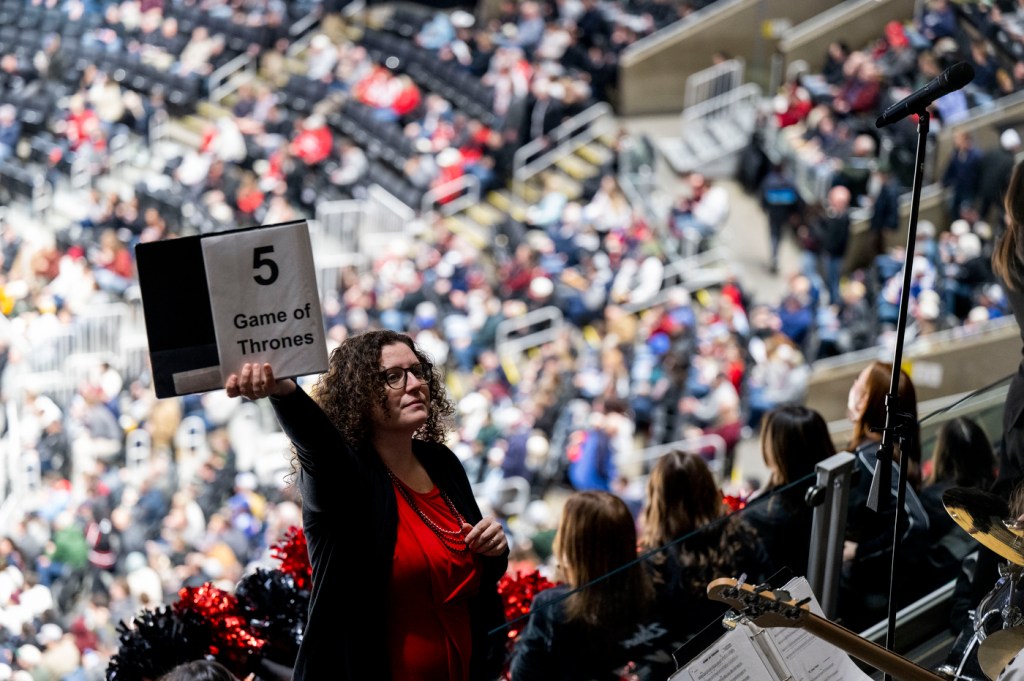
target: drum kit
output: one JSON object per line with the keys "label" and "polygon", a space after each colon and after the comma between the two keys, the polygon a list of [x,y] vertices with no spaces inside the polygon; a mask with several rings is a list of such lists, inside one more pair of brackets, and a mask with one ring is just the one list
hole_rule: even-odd
{"label": "drum kit", "polygon": [[1010,662],[1024,649],[1024,524],[1011,516],[1007,503],[997,496],[972,488],[952,488],[943,493],[943,503],[950,517],[974,539],[1006,561],[999,568],[1000,576],[994,588],[981,600],[971,616],[972,625],[957,641],[950,656],[952,660],[938,670],[943,676],[956,681],[996,681]]}

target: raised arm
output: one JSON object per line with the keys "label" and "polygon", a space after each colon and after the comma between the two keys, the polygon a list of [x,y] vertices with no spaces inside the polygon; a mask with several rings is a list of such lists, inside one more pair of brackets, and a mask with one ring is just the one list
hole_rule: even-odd
{"label": "raised arm", "polygon": [[269,363],[251,364],[246,363],[238,374],[232,374],[226,382],[225,389],[229,397],[241,396],[253,400],[269,397],[281,427],[293,444],[302,469],[314,476],[325,468],[336,468],[350,460],[344,454],[350,450],[345,446],[338,431],[319,407],[291,378],[277,379]]}

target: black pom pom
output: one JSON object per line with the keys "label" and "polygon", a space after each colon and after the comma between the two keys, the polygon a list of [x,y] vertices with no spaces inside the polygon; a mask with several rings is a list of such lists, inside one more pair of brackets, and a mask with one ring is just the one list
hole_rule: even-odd
{"label": "black pom pom", "polygon": [[181,663],[205,658],[210,648],[210,633],[199,615],[190,612],[178,613],[166,606],[153,611],[144,611],[133,619],[131,625],[121,622],[118,627],[120,645],[118,652],[111,660],[106,671],[106,681],[150,681],[158,678]]}
{"label": "black pom pom", "polygon": [[309,605],[309,591],[298,588],[293,577],[279,570],[258,570],[246,577],[237,585],[235,594],[238,600],[240,614],[247,619],[251,632],[268,642],[263,650],[264,657],[278,663],[292,665],[302,639]]}

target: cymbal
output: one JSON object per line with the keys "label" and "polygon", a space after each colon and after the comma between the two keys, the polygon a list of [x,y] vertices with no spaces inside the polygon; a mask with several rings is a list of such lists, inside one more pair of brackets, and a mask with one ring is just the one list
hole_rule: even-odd
{"label": "cymbal", "polygon": [[995,681],[1012,659],[1024,650],[1024,626],[1019,626],[997,631],[987,637],[980,645],[978,649],[978,662],[986,676],[993,681]]}
{"label": "cymbal", "polygon": [[1018,565],[1024,566],[1024,539],[1020,534],[1020,529],[1010,515],[1007,503],[997,496],[972,488],[957,487],[946,490],[943,494],[943,504],[952,519],[977,541],[1003,558]]}

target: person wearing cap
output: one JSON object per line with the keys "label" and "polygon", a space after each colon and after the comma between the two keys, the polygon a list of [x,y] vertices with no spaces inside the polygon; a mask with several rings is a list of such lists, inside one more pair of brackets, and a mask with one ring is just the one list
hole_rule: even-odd
{"label": "person wearing cap", "polygon": [[270,364],[244,364],[224,385],[229,397],[268,398],[294,447],[293,472],[302,500],[303,524],[313,570],[308,619],[294,669],[293,681],[320,681],[324,679],[445,679],[473,681],[497,677],[503,658],[505,638],[488,634],[505,622],[496,584],[507,568],[508,544],[500,523],[481,515],[465,470],[457,456],[443,444],[453,407],[429,359],[408,336],[384,330],[351,335],[332,352],[327,373],[320,376],[312,398],[290,378],[277,379]]}

